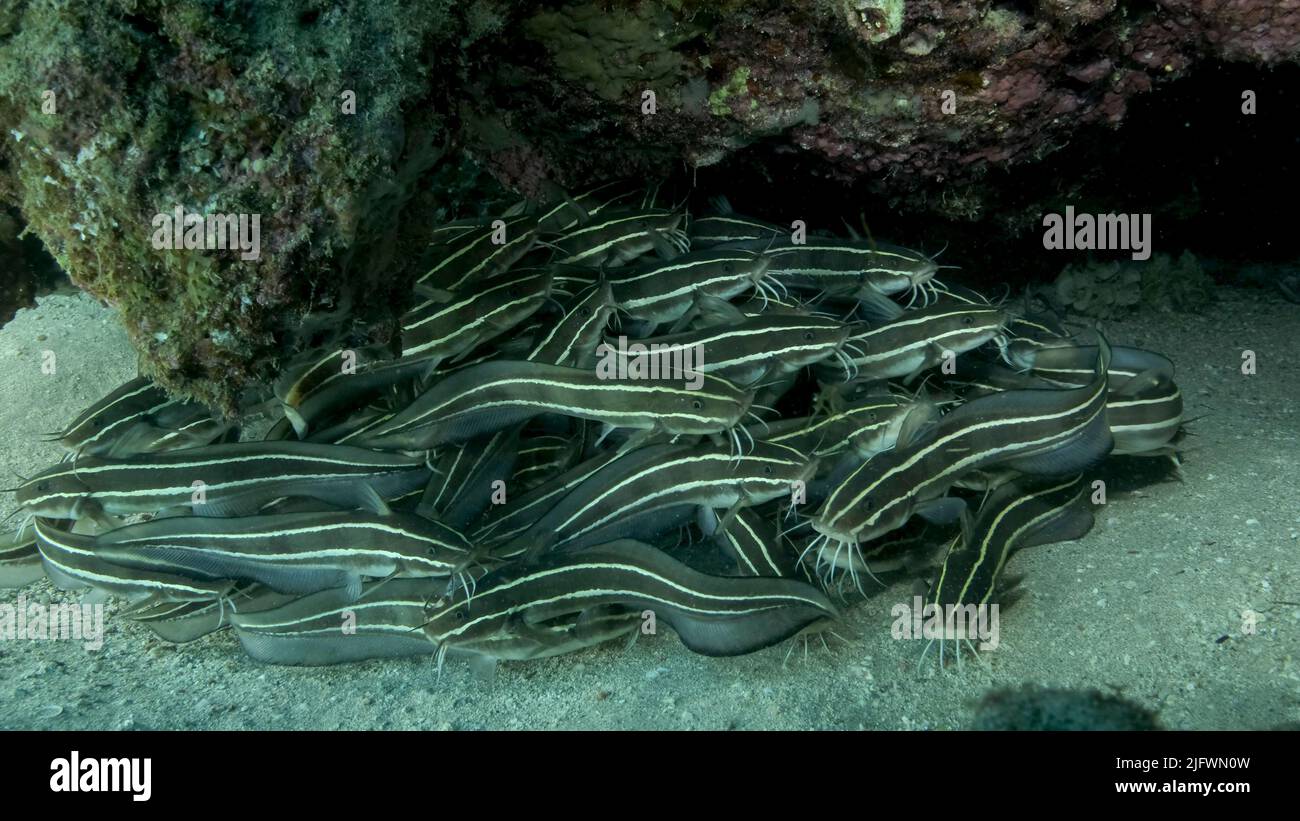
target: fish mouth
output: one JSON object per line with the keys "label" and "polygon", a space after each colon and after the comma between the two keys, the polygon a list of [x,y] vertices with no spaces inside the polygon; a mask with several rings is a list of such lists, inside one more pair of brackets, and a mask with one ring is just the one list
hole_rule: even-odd
{"label": "fish mouth", "polygon": [[931,259],[927,259],[921,266],[907,274],[909,284],[913,289],[931,281],[936,275],[939,268],[938,263]]}

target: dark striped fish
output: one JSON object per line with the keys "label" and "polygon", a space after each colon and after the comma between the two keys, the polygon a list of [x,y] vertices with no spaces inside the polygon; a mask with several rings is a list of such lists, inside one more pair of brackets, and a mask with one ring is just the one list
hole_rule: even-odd
{"label": "dark striped fish", "polygon": [[785,244],[773,247],[764,253],[772,259],[768,274],[788,286],[817,290],[832,295],[866,298],[918,290],[932,279],[939,266],[928,256],[908,249],[866,241],[820,240],[815,239],[801,245]]}
{"label": "dark striped fish", "polygon": [[612,290],[608,282],[600,282],[574,297],[559,321],[553,324],[527,356],[526,360],[567,367],[593,367],[595,363],[595,350],[614,310]]}
{"label": "dark striped fish", "polygon": [[[837,354],[849,334],[849,327],[832,319],[809,316],[774,314],[745,319],[734,325],[704,328],[669,335],[639,339],[627,345],[625,353],[606,340],[613,355],[627,363],[647,354],[652,362],[664,357],[674,357],[673,361],[696,361],[695,369],[702,373],[717,375],[741,387],[750,387],[774,377],[788,374]],[[624,365],[620,365],[620,372],[632,372]]]}
{"label": "dark striped fish", "polygon": [[437,649],[422,634],[426,603],[437,599],[446,589],[445,583],[430,579],[398,579],[364,585],[359,598],[350,597],[343,589],[330,589],[296,599],[280,606],[251,613],[240,611],[231,617],[232,625],[246,653],[254,660],[269,664],[319,666],[375,659],[433,654]]}
{"label": "dark striped fish", "polygon": [[728,245],[763,249],[777,240],[789,239],[792,229],[728,211],[721,213],[701,216],[691,220],[688,231],[693,249],[702,249]]}
{"label": "dark striped fish", "polygon": [[690,311],[702,297],[709,296],[725,300],[760,287],[771,261],[759,252],[740,249],[711,249],[678,256],[666,261],[656,261],[621,270],[607,271],[615,303],[621,312],[633,318],[655,323],[663,323],[680,319]]}
{"label": "dark striped fish", "polygon": [[1113,453],[1120,455],[1153,454],[1165,455],[1173,452],[1170,444],[1181,428],[1184,414],[1183,397],[1177,384],[1172,380],[1150,370],[1130,379],[1119,389],[1111,392],[1107,401],[1107,419],[1116,444]]}
{"label": "dark striped fish", "polygon": [[555,263],[561,265],[603,266],[608,267],[622,265],[649,251],[659,249],[662,255],[684,252],[689,246],[685,234],[677,228],[683,218],[681,212],[649,208],[611,210],[564,234],[554,241],[557,251]]}
{"label": "dark striped fish", "polygon": [[636,526],[633,517],[682,505],[729,509],[755,504],[790,495],[794,482],[809,482],[816,470],[816,460],[788,446],[757,442],[748,452],[736,455],[729,446],[655,445],[634,450],[607,465],[575,488],[516,540],[522,547],[540,543],[549,547],[594,543],[633,536],[625,529]]}
{"label": "dark striped fish", "polygon": [[471,227],[447,238],[446,242],[429,249],[433,260],[426,271],[416,280],[419,284],[454,293],[468,284],[482,282],[505,272],[531,249],[538,236],[538,216],[522,214],[504,218],[499,230],[491,224]]}
{"label": "dark striped fish", "polygon": [[464,292],[425,300],[402,316],[402,356],[444,360],[463,355],[479,345],[513,328],[540,308],[551,295],[552,275],[549,271],[517,270],[488,281],[470,285]]}
{"label": "dark striped fish", "polygon": [[361,593],[362,577],[382,578],[449,577],[458,574],[473,561],[473,548],[463,535],[449,526],[414,515],[398,513],[382,515],[360,511],[337,511],[263,515],[226,519],[199,517],[165,517],[101,533],[94,541],[94,554],[110,563],[141,570],[183,574],[198,578],[255,581],[277,592],[303,594],[342,586],[355,596]]}
{"label": "dark striped fish", "polygon": [[230,430],[231,424],[215,417],[209,409],[197,402],[171,398],[149,378],[137,377],[109,393],[81,413],[60,433],[54,434],[65,449],[74,454],[123,458],[138,454],[198,446],[210,443]]}
{"label": "dark striped fish", "polygon": [[165,641],[177,644],[187,643],[229,626],[235,612],[250,613],[284,604],[297,597],[271,591],[255,583],[236,584],[225,600],[161,602],[133,608],[122,614],[148,628]]}
{"label": "dark striped fish", "polygon": [[[283,496],[303,496],[342,506],[381,509],[383,498],[392,498],[424,485],[429,475],[423,458],[381,453],[349,447],[287,441],[232,443],[125,460],[83,458],[48,469],[20,484],[15,498],[29,513],[56,518],[76,518],[101,512],[111,514],[151,513],[170,508],[191,508],[200,516],[246,515],[257,512],[263,505]],[[194,503],[200,490],[203,499]]]}
{"label": "dark striped fish", "polygon": [[[319,425],[333,420],[338,413],[364,407],[382,395],[429,373],[432,362],[424,358],[396,358],[376,347],[357,349],[356,368],[343,368],[342,351],[323,352],[318,361],[321,366],[312,371],[317,378],[286,395],[282,402],[287,424],[300,439],[307,439]],[[283,439],[288,432],[279,424],[279,438]]]}
{"label": "dark striped fish", "polygon": [[518,458],[508,483],[511,487],[529,490],[572,468],[581,456],[582,437],[553,434],[542,434],[528,437],[518,450]]}
{"label": "dark striped fish", "polygon": [[200,581],[181,575],[130,569],[111,564],[96,554],[94,536],[75,534],[60,527],[60,523],[38,516],[35,520],[36,537],[46,574],[55,586],[65,590],[77,590],[89,587],[137,603],[152,605],[163,602],[190,601],[210,601],[227,597],[234,584],[230,580]]}
{"label": "dark striped fish", "polygon": [[793,579],[717,577],[701,574],[648,545],[632,541],[621,541],[582,550],[548,553],[533,561],[510,564],[480,579],[473,597],[457,592],[429,607],[424,632],[441,654],[455,647],[472,646],[493,634],[526,632],[536,623],[607,605],[653,610],[658,620],[670,625],[689,649],[705,655],[728,656],[754,652],[784,640],[817,619],[837,615],[832,603],[817,589]]}
{"label": "dark striped fish", "polygon": [[[1181,392],[1175,382],[1154,369],[1121,381],[1121,388],[1109,390],[1107,401],[1107,420],[1115,443],[1112,453],[1118,455],[1155,454],[1166,455],[1169,444],[1181,428],[1184,410]],[[965,370],[963,382],[968,396],[980,396],[1007,390],[1050,389],[1061,384],[1027,373],[1019,373],[992,363],[981,363],[973,371]]]}
{"label": "dark striped fish", "polygon": [[591,221],[630,196],[633,192],[620,180],[597,185],[571,197],[558,190],[553,192],[548,201],[537,207],[538,229],[541,234],[563,234]]}
{"label": "dark striped fish", "polygon": [[35,528],[27,527],[0,537],[0,588],[21,588],[38,580],[45,575],[36,541]]}
{"label": "dark striped fish", "polygon": [[928,369],[940,365],[945,358],[972,350],[999,336],[1003,332],[1008,316],[1002,309],[986,305],[973,305],[946,300],[939,305],[898,313],[897,317],[878,325],[858,329],[849,336],[844,346],[845,356],[828,360],[817,367],[816,374],[822,382],[843,382],[851,379],[884,380],[906,377],[909,381]]}
{"label": "dark striped fish", "polygon": [[[1025,347],[1018,341],[1007,346],[1007,360],[1013,367],[1030,372],[1036,376],[1064,384],[1078,385],[1087,383],[1091,377],[1091,363],[1096,361],[1097,349],[1096,345],[1078,345],[1070,340],[1064,340],[1056,345]],[[1173,381],[1174,365],[1169,359],[1160,354],[1133,347],[1115,346],[1108,375],[1111,390],[1122,389],[1126,382],[1142,375],[1152,379]]]}
{"label": "dark striped fish", "polygon": [[531,623],[519,630],[504,630],[460,643],[451,649],[452,653],[469,655],[471,665],[481,664],[485,659],[490,666],[501,660],[512,661],[536,660],[575,652],[632,634],[643,623],[640,613],[623,607],[608,605],[595,607],[536,623]]}
{"label": "dark striped fish", "polygon": [[794,578],[796,568],[796,556],[787,547],[776,526],[755,508],[741,508],[726,528],[718,528],[720,519],[714,509],[701,507],[697,523],[703,532],[735,559],[738,575]]}
{"label": "dark striped fish", "polygon": [[1081,388],[1045,391],[1009,391],[972,400],[946,416],[914,441],[899,441],[897,448],[870,459],[846,477],[826,500],[811,523],[824,540],[852,546],[898,528],[915,513],[944,519],[962,506],[957,501],[940,499],[958,478],[969,472],[1000,464],[1034,474],[1055,475],[1082,470],[1106,457],[1114,444],[1106,423],[1106,367],[1109,363],[1109,346],[1103,341],[1096,361],[1093,382]]}
{"label": "dark striped fish", "polygon": [[604,451],[521,495],[509,497],[507,505],[498,508],[488,521],[470,535],[474,543],[487,546],[504,544],[525,531],[550,510],[571,491],[620,456],[616,451]]}
{"label": "dark striped fish", "polygon": [[885,392],[873,392],[840,405],[839,409],[830,408],[825,413],[809,417],[781,420],[762,426],[750,426],[749,431],[757,439],[791,446],[821,458],[837,455],[851,447],[863,460],[894,447],[903,424],[910,414],[919,413],[928,419],[937,418],[938,412],[932,403],[898,396]]}
{"label": "dark striped fish", "polygon": [[984,502],[973,525],[953,542],[930,589],[928,600],[941,606],[982,606],[990,604],[1010,553],[1022,548],[1061,541],[1072,541],[1083,537],[1093,526],[1093,515],[1086,501],[1086,488],[1081,474],[1065,478],[1049,479],[1022,477],[999,487]]}
{"label": "dark striped fish", "polygon": [[599,372],[519,361],[492,361],[461,370],[435,384],[406,409],[376,429],[353,441],[361,446],[387,449],[422,450],[492,432],[546,413],[561,414],[621,427],[681,434],[718,433],[732,429],[748,409],[752,396],[724,380],[703,374],[700,390],[691,390],[677,380],[628,380],[606,379]]}
{"label": "dark striped fish", "polygon": [[478,521],[491,504],[494,482],[501,481],[513,471],[519,452],[521,426],[514,426],[469,441],[465,445],[448,447],[442,452],[419,508],[420,513],[459,529],[468,527]]}

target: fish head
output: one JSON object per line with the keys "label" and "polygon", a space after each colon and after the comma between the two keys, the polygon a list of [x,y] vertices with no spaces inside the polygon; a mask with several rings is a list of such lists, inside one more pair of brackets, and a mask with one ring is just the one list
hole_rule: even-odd
{"label": "fish head", "polygon": [[503,625],[500,617],[476,611],[472,597],[460,592],[447,595],[428,604],[425,609],[424,634],[431,642],[440,647],[454,648],[486,639],[498,632]]}
{"label": "fish head", "polygon": [[756,284],[765,278],[773,262],[773,258],[765,253],[756,253],[751,261],[746,264],[746,270],[750,281]]}
{"label": "fish head", "polygon": [[897,442],[900,431],[913,406],[909,401],[901,401],[888,398],[881,398],[864,408],[859,419],[860,428],[851,438],[852,445],[861,456],[868,458],[893,448]]}
{"label": "fish head", "polygon": [[668,433],[703,435],[721,432],[735,427],[748,411],[754,398],[754,392],[741,390],[728,380],[700,372],[687,373],[689,385],[685,391],[679,389],[664,392],[658,397],[661,417],[660,424]]}
{"label": "fish head", "polygon": [[806,486],[814,478],[819,462],[818,458],[790,446],[771,442],[756,442],[739,460],[734,471],[741,479],[741,486],[746,496],[759,503],[789,495],[793,489],[801,484]]}
{"label": "fish head", "polygon": [[51,467],[22,482],[15,490],[15,501],[28,513],[51,518],[75,518],[89,499],[91,488],[76,475],[75,467],[69,462]]}
{"label": "fish head", "polygon": [[957,354],[968,352],[1002,335],[1010,318],[1009,312],[1002,307],[990,305],[965,305],[944,315],[943,326],[939,331],[943,347]]}

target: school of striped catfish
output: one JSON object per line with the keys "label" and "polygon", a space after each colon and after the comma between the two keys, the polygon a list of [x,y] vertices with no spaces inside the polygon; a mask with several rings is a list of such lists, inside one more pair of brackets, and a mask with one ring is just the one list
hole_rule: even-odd
{"label": "school of striped catfish", "polygon": [[274,664],[319,665],[396,656],[464,657],[476,666],[553,656],[669,627],[691,651],[716,656],[738,655],[832,631],[844,606],[879,587],[880,573],[915,578],[927,603],[967,608],[1005,600],[1007,557],[1026,546],[1078,539],[1092,527],[1089,472],[1111,454],[1176,457],[1184,412],[1171,361],[1156,352],[1110,345],[1096,328],[1072,327],[1047,312],[941,281],[935,257],[865,238],[803,232],[738,214],[722,199],[694,215],[627,186],[605,185],[438,227],[392,344],[375,344],[344,320],[317,345],[294,353],[267,402],[275,421],[258,440],[195,402],[169,397],[149,379],[137,378],[102,398],[54,435],[67,457],[16,487],[21,525],[0,547],[0,586],[19,587],[45,577],[61,589],[121,599],[119,613],[180,644],[229,627],[252,659]]}

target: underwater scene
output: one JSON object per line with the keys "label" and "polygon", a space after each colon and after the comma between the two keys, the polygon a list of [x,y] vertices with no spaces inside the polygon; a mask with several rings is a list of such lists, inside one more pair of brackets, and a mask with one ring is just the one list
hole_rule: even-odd
{"label": "underwater scene", "polygon": [[0,690],[2,730],[1259,730],[1300,728],[1300,271],[1294,199],[1300,180],[1300,15],[1289,3],[1107,0],[715,0],[0,0]]}

